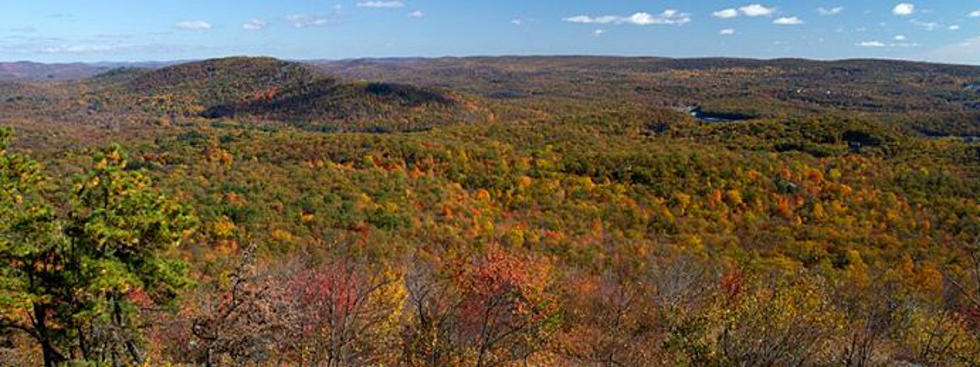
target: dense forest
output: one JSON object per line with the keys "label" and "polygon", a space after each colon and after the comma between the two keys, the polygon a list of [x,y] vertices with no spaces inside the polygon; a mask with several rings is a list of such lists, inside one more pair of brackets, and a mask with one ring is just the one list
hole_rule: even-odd
{"label": "dense forest", "polygon": [[0,85],[0,365],[27,365],[580,366],[978,366],[980,357],[980,67],[869,60],[843,61],[565,57],[386,59],[296,63],[264,58],[227,58],[156,68],[121,68],[70,80],[11,80]]}

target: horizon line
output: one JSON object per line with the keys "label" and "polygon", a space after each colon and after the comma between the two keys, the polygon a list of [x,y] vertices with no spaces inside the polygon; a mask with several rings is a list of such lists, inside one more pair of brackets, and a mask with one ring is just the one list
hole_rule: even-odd
{"label": "horizon line", "polygon": [[27,59],[11,60],[0,60],[0,64],[31,63],[45,65],[71,65],[75,64],[88,65],[111,64],[165,64],[172,65],[192,62],[239,57],[262,58],[271,58],[286,61],[303,63],[308,62],[336,62],[366,60],[407,60],[412,59],[427,60],[450,59],[501,58],[563,57],[568,58],[584,58],[588,57],[607,58],[634,59],[696,60],[701,59],[724,59],[754,61],[798,60],[818,62],[876,61],[904,62],[956,66],[980,67],[980,63],[962,63],[935,61],[924,59],[876,57],[834,58],[817,58],[793,56],[775,57],[769,58],[757,57],[713,55],[679,57],[673,56],[642,55],[626,54],[587,54],[571,53],[567,54],[557,53],[555,54],[480,54],[429,56],[372,56],[341,58],[287,58],[264,54],[232,54],[221,56],[198,58],[163,60],[139,60],[113,61],[105,60],[88,62],[84,61],[60,61],[46,62]]}

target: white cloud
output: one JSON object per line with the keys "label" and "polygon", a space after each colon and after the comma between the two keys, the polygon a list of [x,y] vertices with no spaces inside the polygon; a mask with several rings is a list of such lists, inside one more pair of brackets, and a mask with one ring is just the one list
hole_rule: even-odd
{"label": "white cloud", "polygon": [[956,31],[960,29],[962,27],[959,25],[950,25],[948,28],[948,30],[952,31]]}
{"label": "white cloud", "polygon": [[799,25],[804,24],[803,20],[799,18],[794,16],[795,17],[781,17],[774,20],[773,23],[779,25]]}
{"label": "white cloud", "polygon": [[727,19],[734,18],[738,16],[738,12],[736,9],[732,8],[727,8],[729,9],[725,9],[717,11],[712,14],[713,16],[718,18]]}
{"label": "white cloud", "polygon": [[593,31],[593,35],[597,37],[602,35],[606,33],[606,31],[602,29],[597,29]]}
{"label": "white cloud", "polygon": [[679,12],[675,10],[669,9],[660,14],[656,15],[643,12],[639,12],[627,17],[615,16],[606,16],[592,17],[584,15],[576,16],[563,19],[564,21],[573,23],[594,24],[622,24],[645,25],[681,25],[691,22],[690,14]]}
{"label": "white cloud", "polygon": [[915,11],[915,5],[910,3],[900,3],[895,5],[891,12],[895,15],[903,16],[912,15]]}
{"label": "white cloud", "polygon": [[518,18],[517,19],[513,19],[509,22],[514,25],[519,26],[523,24],[523,20]]}
{"label": "white cloud", "polygon": [[775,12],[776,8],[774,7],[767,7],[763,5],[759,4],[751,4],[739,8],[739,11],[743,14],[747,16],[753,17],[762,16],[771,16]]}
{"label": "white cloud", "polygon": [[736,30],[732,28],[728,28],[726,29],[721,29],[723,30],[719,31],[719,35],[734,35],[736,34]]}
{"label": "white cloud", "polygon": [[980,10],[977,10],[972,12],[967,16],[975,18],[980,17]]}
{"label": "white cloud", "polygon": [[177,28],[185,30],[208,30],[212,28],[212,24],[202,21],[185,21],[174,24]]}
{"label": "white cloud", "polygon": [[268,23],[266,21],[259,19],[253,19],[248,22],[242,25],[243,29],[250,30],[261,30],[267,27]]}
{"label": "white cloud", "polygon": [[326,18],[321,18],[303,14],[297,14],[291,15],[285,17],[286,22],[290,24],[296,28],[301,28],[313,26],[319,26],[326,25],[328,22]]}
{"label": "white cloud", "polygon": [[836,6],[838,7],[829,8],[819,7],[817,10],[820,15],[826,16],[837,15],[841,13],[845,10],[845,8],[841,6]]}
{"label": "white cloud", "polygon": [[[884,48],[888,47],[893,48],[902,48],[917,47],[920,45],[918,43],[906,42],[902,42],[886,43],[879,41],[865,41],[856,44],[856,46],[862,47],[877,48]],[[898,41],[903,41],[905,40],[904,36],[897,36],[893,38]]]}
{"label": "white cloud", "polygon": [[897,35],[893,37],[894,40],[899,41],[903,41],[907,40],[907,37],[903,35]]}
{"label": "white cloud", "polygon": [[888,46],[882,42],[878,41],[865,41],[857,44],[855,45],[862,47],[869,47],[880,48]]}
{"label": "white cloud", "polygon": [[421,11],[416,10],[416,11],[409,13],[408,16],[414,18],[422,18],[424,17],[424,13]]}
{"label": "white cloud", "polygon": [[377,8],[401,8],[405,6],[404,2],[398,1],[366,1],[364,2],[358,2],[357,5],[358,7]]}

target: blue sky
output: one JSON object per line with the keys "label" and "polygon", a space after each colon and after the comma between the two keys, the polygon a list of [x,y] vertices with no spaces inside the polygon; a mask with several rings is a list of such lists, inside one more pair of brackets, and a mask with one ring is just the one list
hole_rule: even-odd
{"label": "blue sky", "polygon": [[586,54],[666,56],[670,57],[729,56],[761,58],[794,57],[828,59],[875,57],[980,64],[980,0],[883,1],[879,0],[781,0],[769,2],[720,0],[659,1],[649,0],[269,0],[0,0],[0,61],[30,60],[43,62],[184,60],[233,55],[266,55],[289,59],[335,59],[365,57],[451,56],[521,54]]}

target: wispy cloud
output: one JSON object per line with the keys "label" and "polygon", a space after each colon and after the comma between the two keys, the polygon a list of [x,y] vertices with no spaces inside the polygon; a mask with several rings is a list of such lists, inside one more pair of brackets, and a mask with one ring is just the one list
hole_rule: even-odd
{"label": "wispy cloud", "polygon": [[976,10],[968,14],[969,17],[977,18],[980,17],[980,10]]}
{"label": "wispy cloud", "polygon": [[21,27],[17,27],[9,28],[9,31],[17,33],[36,33],[37,31],[36,27],[30,26],[23,26]]}
{"label": "wispy cloud", "polygon": [[864,41],[856,44],[857,46],[864,47],[869,47],[880,48],[888,46],[884,43],[880,41]]}
{"label": "wispy cloud", "polygon": [[719,31],[719,35],[734,35],[736,34],[736,30],[732,28],[727,28]]}
{"label": "wispy cloud", "polygon": [[603,29],[597,29],[593,31],[593,36],[597,37],[601,36],[606,33],[607,33],[607,31]]}
{"label": "wispy cloud", "polygon": [[837,15],[842,13],[845,9],[845,8],[841,6],[837,6],[837,7],[828,8],[822,7],[818,7],[817,11],[820,15],[827,16]]}
{"label": "wispy cloud", "polygon": [[46,53],[69,53],[73,54],[96,53],[104,53],[118,51],[132,47],[133,46],[111,45],[87,44],[81,45],[59,46],[44,48],[42,51]]}
{"label": "wispy cloud", "polygon": [[357,7],[376,8],[401,8],[406,5],[401,1],[365,1],[363,2],[358,2]]}
{"label": "wispy cloud", "polygon": [[934,22],[929,22],[917,20],[914,19],[910,21],[913,25],[920,27],[928,31],[933,31],[942,26],[941,25],[941,24]]}
{"label": "wispy cloud", "polygon": [[243,29],[255,31],[257,30],[261,30],[266,28],[268,24],[266,21],[259,19],[253,19],[241,25]]}
{"label": "wispy cloud", "polygon": [[[876,41],[866,41],[857,43],[856,46],[862,47],[875,48],[885,48],[889,47],[894,48],[901,48],[918,47],[919,45],[918,43],[908,42],[899,42],[887,43],[875,40]],[[905,41],[904,36],[900,41]],[[898,40],[899,35],[894,38]]]}
{"label": "wispy cloud", "polygon": [[629,16],[610,16],[612,15],[594,17],[583,15],[565,18],[564,21],[573,23],[596,24],[621,24],[644,25],[683,25],[692,21],[690,14],[677,11],[678,10],[669,9],[657,15],[644,12],[639,12]]}
{"label": "wispy cloud", "polygon": [[139,55],[149,53],[162,53],[184,57],[192,56],[191,52],[227,52],[232,49],[222,46],[210,46],[196,45],[184,43],[179,45],[160,43],[148,43],[144,44],[124,43],[80,42],[55,39],[41,40],[39,39],[28,43],[18,44],[6,44],[0,43],[0,54],[13,55],[67,55],[80,58],[101,58],[111,55]]}
{"label": "wispy cloud", "polygon": [[920,57],[924,59],[945,62],[957,62],[975,64],[980,64],[980,37],[973,38],[960,41],[925,52]]}
{"label": "wispy cloud", "polygon": [[285,21],[289,24],[296,28],[301,28],[315,26],[322,26],[328,24],[328,20],[325,18],[319,17],[303,14],[293,14],[285,17]]}
{"label": "wispy cloud", "polygon": [[793,16],[794,17],[781,17],[774,20],[773,23],[779,25],[800,25],[805,23],[803,20],[797,17]]}
{"label": "wispy cloud", "polygon": [[176,28],[184,30],[209,30],[213,27],[210,23],[203,21],[182,21],[184,22],[179,22],[175,24]]}
{"label": "wispy cloud", "polygon": [[417,18],[422,18],[425,16],[423,12],[417,10],[412,12],[407,15],[408,17]]}
{"label": "wispy cloud", "polygon": [[899,3],[893,7],[892,12],[895,15],[902,16],[906,16],[914,14],[916,9],[915,5],[911,3]]}

